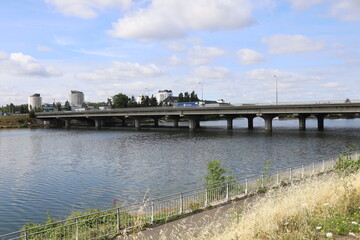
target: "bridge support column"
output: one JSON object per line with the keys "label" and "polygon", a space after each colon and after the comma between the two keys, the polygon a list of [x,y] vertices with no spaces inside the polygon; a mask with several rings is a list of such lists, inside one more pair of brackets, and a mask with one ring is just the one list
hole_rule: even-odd
{"label": "bridge support column", "polygon": [[257,116],[255,114],[251,114],[249,115],[245,115],[246,119],[247,117],[248,123],[248,129],[253,129],[253,119]]}
{"label": "bridge support column", "polygon": [[306,128],[306,118],[310,116],[310,114],[300,114],[298,115],[299,121],[299,129],[301,130],[305,130]]}
{"label": "bridge support column", "polygon": [[101,127],[102,120],[100,119],[94,119],[95,123],[95,127],[96,129],[100,129]]}
{"label": "bridge support column", "polygon": [[277,116],[278,115],[270,114],[264,114],[261,116],[265,121],[265,131],[272,131],[272,122],[273,118]]}
{"label": "bridge support column", "polygon": [[154,127],[159,127],[159,117],[152,117],[154,121]]}
{"label": "bridge support column", "polygon": [[180,127],[179,126],[179,121],[180,117],[178,116],[170,116],[172,117],[168,117],[173,121],[173,126],[176,128]]}
{"label": "bridge support column", "polygon": [[233,129],[233,119],[234,119],[238,116],[234,115],[224,115],[225,119],[226,117],[227,123],[227,128],[228,130]]}
{"label": "bridge support column", "polygon": [[193,129],[199,128],[200,124],[199,121],[200,123],[199,117],[197,116],[191,116],[189,117],[185,117],[188,119],[189,125],[189,129],[191,130],[195,130]]}
{"label": "bridge support column", "polygon": [[65,128],[69,128],[67,129],[71,128],[71,119],[66,119],[64,120],[65,124]]}
{"label": "bridge support column", "polygon": [[141,129],[141,122],[142,118],[134,118],[134,125],[136,129]]}
{"label": "bridge support column", "polygon": [[324,119],[327,114],[315,114],[316,118],[317,116],[318,124],[318,130],[324,130]]}

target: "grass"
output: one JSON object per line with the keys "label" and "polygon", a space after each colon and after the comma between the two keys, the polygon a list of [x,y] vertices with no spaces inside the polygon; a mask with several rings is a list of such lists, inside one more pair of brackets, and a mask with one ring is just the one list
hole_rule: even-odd
{"label": "grass", "polygon": [[282,239],[287,240],[306,239],[351,239],[356,237],[360,238],[360,173],[349,175],[344,177],[332,173],[315,178],[309,179],[295,185],[268,191],[264,197],[259,199],[254,203],[241,210],[235,208],[231,213],[231,217],[218,219],[205,228],[199,229],[192,235],[188,235],[186,231],[172,234],[180,237],[177,239],[202,239],[243,240]]}
{"label": "grass", "polygon": [[35,124],[35,123],[36,122],[29,118],[28,114],[24,114],[26,115],[0,115],[0,128],[23,128],[31,126]]}

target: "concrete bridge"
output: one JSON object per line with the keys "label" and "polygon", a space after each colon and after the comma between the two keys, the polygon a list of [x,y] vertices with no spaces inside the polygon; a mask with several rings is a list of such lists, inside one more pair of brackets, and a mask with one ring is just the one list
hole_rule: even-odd
{"label": "concrete bridge", "polygon": [[147,119],[153,119],[155,128],[159,123],[159,119],[164,118],[172,120],[174,124],[177,128],[180,118],[186,119],[189,123],[189,129],[192,130],[200,127],[200,122],[205,116],[216,115],[223,117],[227,120],[227,128],[232,130],[233,124],[233,119],[243,117],[248,119],[248,128],[253,129],[253,118],[260,117],[264,119],[266,131],[272,131],[272,120],[279,115],[287,114],[291,114],[295,116],[299,119],[299,129],[306,130],[306,119],[311,116],[316,117],[318,122],[318,130],[324,129],[324,118],[330,114],[360,114],[360,102],[355,103],[323,103],[301,104],[258,105],[256,104],[230,105],[223,105],[215,107],[201,106],[203,107],[161,107],[135,108],[129,108],[102,110],[76,111],[48,112],[40,112],[36,113],[36,118],[58,126],[64,126],[70,129],[72,120],[91,120],[97,129],[104,125],[111,119],[120,119],[123,125],[126,126],[126,120],[129,119],[132,121],[135,128],[141,128],[141,121]]}

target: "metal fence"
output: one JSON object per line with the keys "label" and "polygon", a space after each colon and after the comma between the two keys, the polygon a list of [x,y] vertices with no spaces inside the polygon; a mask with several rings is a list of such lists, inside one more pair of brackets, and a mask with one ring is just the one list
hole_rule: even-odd
{"label": "metal fence", "polygon": [[[221,184],[215,185],[205,188],[201,188],[186,192],[175,194],[130,205],[99,211],[86,215],[42,225],[3,235],[0,235],[0,240],[32,240],[55,239],[68,239],[74,240],[107,238],[107,236],[111,237],[126,231],[170,220],[178,216],[211,206],[221,204],[233,199],[242,198],[257,192],[263,192],[271,188],[291,183],[333,169],[336,159],[299,166],[294,168],[288,168],[279,170],[273,173],[264,172],[263,174]],[[358,152],[353,152],[350,156],[358,160]]]}

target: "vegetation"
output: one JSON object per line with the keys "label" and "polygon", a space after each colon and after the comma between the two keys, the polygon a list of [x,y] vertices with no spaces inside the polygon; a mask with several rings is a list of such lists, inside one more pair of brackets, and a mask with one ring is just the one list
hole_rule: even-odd
{"label": "vegetation", "polygon": [[233,175],[229,174],[228,173],[230,169],[224,168],[221,167],[221,165],[220,161],[216,160],[215,160],[208,162],[207,169],[207,175],[205,176],[206,182],[205,186],[208,188],[210,188],[214,186],[215,185],[222,184],[233,179]]}
{"label": "vegetation", "polygon": [[179,93],[178,100],[179,103],[184,102],[195,102],[199,101],[199,99],[197,95],[193,90],[190,94],[187,92],[183,93]]}

